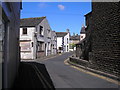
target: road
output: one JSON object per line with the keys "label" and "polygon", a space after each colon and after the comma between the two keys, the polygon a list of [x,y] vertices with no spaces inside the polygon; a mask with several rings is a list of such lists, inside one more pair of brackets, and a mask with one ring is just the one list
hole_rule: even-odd
{"label": "road", "polygon": [[71,55],[73,54],[71,53],[65,53],[65,54],[49,59],[41,61],[36,61],[43,64],[45,64],[45,65],[50,76],[52,80],[55,87],[56,88],[118,88],[118,85],[115,84],[107,81],[108,80],[101,79],[97,77],[91,75],[80,71],[71,67],[68,65],[64,64],[65,59],[66,59]]}

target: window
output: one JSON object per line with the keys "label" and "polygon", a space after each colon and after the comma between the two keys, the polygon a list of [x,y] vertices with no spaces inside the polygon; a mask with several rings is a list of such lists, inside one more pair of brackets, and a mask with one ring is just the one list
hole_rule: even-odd
{"label": "window", "polygon": [[26,35],[27,33],[27,28],[23,28],[23,34]]}
{"label": "window", "polygon": [[61,47],[59,47],[59,50],[63,50],[63,48]]}
{"label": "window", "polygon": [[48,44],[48,50],[50,50],[50,46],[51,46],[49,41]]}
{"label": "window", "polygon": [[20,42],[21,51],[31,51],[31,49],[30,42]]}
{"label": "window", "polygon": [[43,35],[43,26],[40,26],[40,29],[39,34],[42,35]]}
{"label": "window", "polygon": [[67,46],[67,52],[68,50],[68,44]]}
{"label": "window", "polygon": [[83,38],[83,36],[80,37]]}
{"label": "window", "polygon": [[50,34],[50,30],[48,28],[48,34]]}
{"label": "window", "polygon": [[46,30],[48,31],[48,38],[51,39],[51,36],[50,29]]}
{"label": "window", "polygon": [[42,42],[38,42],[38,51],[44,51],[44,43]]}
{"label": "window", "polygon": [[67,39],[67,45],[68,43],[68,37]]}

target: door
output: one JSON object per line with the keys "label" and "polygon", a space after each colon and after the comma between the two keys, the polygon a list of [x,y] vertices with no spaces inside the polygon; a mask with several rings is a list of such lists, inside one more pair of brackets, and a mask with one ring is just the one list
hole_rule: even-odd
{"label": "door", "polygon": [[45,43],[45,56],[47,56],[47,45]]}

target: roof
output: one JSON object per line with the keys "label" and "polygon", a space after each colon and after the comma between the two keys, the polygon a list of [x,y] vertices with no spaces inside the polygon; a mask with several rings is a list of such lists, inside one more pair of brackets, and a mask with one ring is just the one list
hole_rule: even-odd
{"label": "roof", "polygon": [[86,16],[92,14],[92,11],[90,12],[83,16]]}
{"label": "roof", "polygon": [[63,37],[68,34],[66,33],[68,32],[56,32],[57,37]]}
{"label": "roof", "polygon": [[82,40],[78,43],[75,45],[79,45],[83,43],[86,39],[85,37],[83,40]]}
{"label": "roof", "polygon": [[85,33],[85,26],[82,26],[80,33],[83,34]]}
{"label": "roof", "polygon": [[70,40],[80,40],[80,35],[76,35],[74,36],[70,36]]}
{"label": "roof", "polygon": [[46,18],[47,17],[36,17],[34,18],[24,18],[20,20],[20,27],[25,27],[26,26],[30,27],[31,26],[35,26],[42,22],[42,20]]}

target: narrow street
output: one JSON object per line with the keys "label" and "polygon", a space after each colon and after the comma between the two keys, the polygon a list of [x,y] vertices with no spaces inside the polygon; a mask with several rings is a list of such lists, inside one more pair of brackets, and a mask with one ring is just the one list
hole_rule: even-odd
{"label": "narrow street", "polygon": [[71,51],[70,53],[66,53],[62,55],[49,59],[42,61],[36,61],[43,64],[45,64],[45,65],[50,76],[52,80],[55,87],[56,88],[118,88],[118,85],[115,84],[99,78],[88,74],[82,72],[69,66],[70,65],[65,65],[64,62],[66,58],[67,60],[68,56],[72,55]]}

